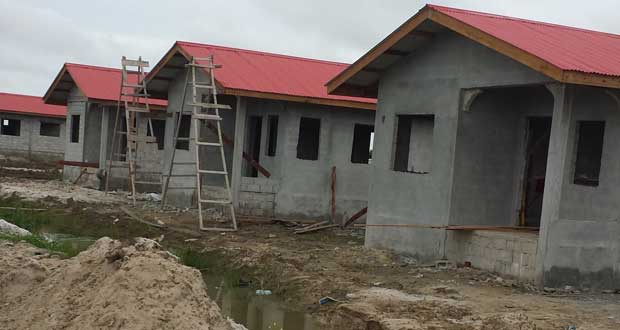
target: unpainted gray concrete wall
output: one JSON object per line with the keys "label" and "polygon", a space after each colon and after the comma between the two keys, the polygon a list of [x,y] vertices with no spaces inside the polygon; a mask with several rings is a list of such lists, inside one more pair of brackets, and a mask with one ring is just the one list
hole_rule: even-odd
{"label": "unpainted gray concrete wall", "polygon": [[[4,113],[0,113],[0,122],[4,119],[20,120],[20,136],[0,135],[0,153],[6,155],[12,155],[29,158],[34,160],[53,161],[63,159],[65,147],[65,123],[64,119]],[[40,135],[40,126],[42,122],[60,124],[60,137],[44,136]]]}
{"label": "unpainted gray concrete wall", "polygon": [[[195,204],[195,197],[196,177],[187,177],[172,177],[169,184],[171,188],[168,192],[167,199],[170,204],[180,207],[188,207]],[[228,96],[218,96],[218,103],[223,104],[229,104],[233,110],[220,110],[222,129],[222,133],[232,139],[234,138],[235,120],[235,98]],[[177,113],[181,110],[185,80],[185,74],[176,77],[172,83],[169,92],[167,113],[172,114]],[[174,146],[173,139],[176,122],[176,116],[171,116],[166,119],[165,148],[162,174],[167,176]],[[203,169],[222,169],[220,152],[218,148],[208,147],[201,147],[201,165]],[[190,129],[190,137],[189,150],[175,149],[175,162],[184,163],[195,162],[195,132],[193,122]],[[173,175],[188,175],[195,174],[195,165],[173,165]],[[205,186],[224,187],[223,177],[219,178],[209,174],[205,179]],[[225,155],[229,177],[232,166],[234,147],[225,144]],[[214,137],[210,129],[202,129],[201,141],[207,140],[212,143]],[[192,99],[191,88],[187,87],[185,103],[190,103]],[[196,81],[207,81],[206,74],[198,72]],[[204,90],[200,89],[197,99],[200,103]],[[184,107],[185,113],[191,112],[191,107]],[[205,193],[210,191],[206,188]],[[181,187],[188,189],[177,189]]]}
{"label": "unpainted gray concrete wall", "polygon": [[[548,286],[558,286],[571,285],[583,288],[591,288],[616,289],[620,288],[620,206],[620,156],[617,149],[617,142],[620,138],[620,105],[603,89],[569,86],[567,90],[569,103],[564,121],[557,123],[556,130],[558,137],[567,143],[566,153],[557,155],[565,160],[562,173],[561,182],[547,182],[546,191],[554,192],[548,185],[557,183],[561,188],[559,195],[560,201],[558,213],[552,212],[544,229],[546,239],[541,247],[543,268],[543,283]],[[599,185],[595,187],[573,184],[578,136],[578,122],[583,120],[605,121],[605,133]]]}
{"label": "unpainted gray concrete wall", "polygon": [[[331,167],[336,166],[336,221],[347,218],[367,205],[368,182],[371,164],[356,164],[351,162],[353,135],[355,124],[373,125],[374,111],[278,101],[250,99],[247,106],[247,116],[262,116],[263,123],[259,161],[272,175],[270,179],[276,181],[278,189],[275,198],[275,215],[284,217],[315,218],[328,219],[331,213]],[[318,160],[303,160],[297,158],[297,147],[301,117],[317,118],[321,120]],[[276,156],[272,157],[267,155],[268,115],[279,115]],[[242,181],[249,183],[254,179],[245,177]]]}
{"label": "unpainted gray concrete wall", "polygon": [[[86,109],[88,105],[88,100],[76,86],[70,92],[67,103],[66,133],[65,136],[65,155],[64,160],[82,162],[84,161],[84,134],[86,121],[85,120]],[[80,115],[80,123],[79,142],[75,143],[71,141],[72,115]],[[80,175],[80,167],[65,166],[63,170],[63,179],[67,181],[73,181]]]}
{"label": "unpainted gray concrete wall", "polygon": [[553,109],[553,97],[543,86],[533,87],[488,89],[478,96],[467,112],[461,112],[459,116],[454,173],[454,183],[452,197],[452,211],[450,225],[485,225],[508,226],[517,225],[520,206],[523,170],[525,163],[526,134],[529,117],[551,117]]}
{"label": "unpainted gray concrete wall", "polygon": [[[494,86],[505,86],[543,83],[551,80],[505,56],[450,31],[437,33],[426,47],[418,49],[389,68],[380,78],[378,111],[375,122],[375,157],[370,186],[368,224],[401,224],[448,225],[451,219],[453,182],[457,133],[459,126],[459,110],[461,90],[467,88]],[[419,174],[396,172],[392,170],[396,118],[397,114],[435,114],[432,169],[430,174]],[[446,236],[445,231],[434,229],[379,227],[369,227],[366,232],[366,246],[383,247],[411,254],[422,260],[433,260],[445,256],[444,244]]]}

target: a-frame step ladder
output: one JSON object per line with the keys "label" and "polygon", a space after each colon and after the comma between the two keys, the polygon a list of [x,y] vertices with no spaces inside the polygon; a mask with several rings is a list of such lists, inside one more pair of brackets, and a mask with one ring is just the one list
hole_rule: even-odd
{"label": "a-frame step ladder", "polygon": [[[187,177],[189,174],[173,174],[174,165],[184,166],[193,165],[195,171],[196,185],[196,193],[199,218],[199,229],[207,231],[237,231],[237,226],[225,155],[224,146],[222,135],[220,110],[231,110],[229,105],[218,104],[215,80],[215,69],[220,68],[220,65],[215,65],[213,55],[206,58],[193,58],[187,65],[186,76],[181,106],[176,118],[176,124],[174,129],[172,154],[167,168],[168,172],[164,179],[162,201],[162,209],[165,205],[169,190],[176,187],[170,187],[170,180],[174,177]],[[193,139],[178,137],[183,115],[190,115],[194,134],[194,163],[181,162],[175,160],[177,141],[189,141]],[[205,226],[204,213],[204,205],[217,205],[229,208],[231,224],[227,227]],[[217,170],[208,170],[200,164],[208,164],[204,157],[202,151],[209,148],[219,149],[221,167]],[[223,178],[226,197],[216,196],[215,191],[210,191],[202,185],[204,181],[209,176]],[[214,128],[216,141],[205,141],[201,135],[201,128]],[[197,70],[205,70],[210,81],[204,82],[197,81]],[[191,89],[191,101],[187,102],[186,98],[188,85]],[[203,96],[198,100],[199,90]],[[186,106],[192,110],[185,110]]]}
{"label": "a-frame step ladder", "polygon": [[[153,172],[140,171],[141,166],[137,164],[139,143],[157,143],[150,117],[147,123],[152,136],[141,136],[138,132],[138,114],[145,114],[150,112],[145,77],[145,68],[149,67],[149,63],[141,58],[137,60],[131,60],[123,56],[121,60],[121,84],[114,125],[114,131],[107,164],[105,191],[108,192],[110,179],[113,168],[128,168],[129,187],[134,205],[136,201],[136,184],[155,186],[161,186],[161,174],[158,181],[136,181],[136,174],[158,174]],[[123,107],[125,112],[123,122],[121,122],[121,113]],[[137,77],[130,80],[130,75]]]}

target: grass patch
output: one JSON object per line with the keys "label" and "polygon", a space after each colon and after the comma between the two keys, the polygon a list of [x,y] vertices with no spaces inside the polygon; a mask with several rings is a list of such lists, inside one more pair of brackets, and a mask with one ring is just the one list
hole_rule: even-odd
{"label": "grass patch", "polygon": [[20,242],[24,241],[36,247],[50,251],[50,252],[60,254],[64,257],[69,258],[75,256],[81,252],[82,248],[76,246],[68,241],[50,241],[42,237],[37,235],[19,236],[3,234],[0,234],[0,239],[9,241],[14,242]]}

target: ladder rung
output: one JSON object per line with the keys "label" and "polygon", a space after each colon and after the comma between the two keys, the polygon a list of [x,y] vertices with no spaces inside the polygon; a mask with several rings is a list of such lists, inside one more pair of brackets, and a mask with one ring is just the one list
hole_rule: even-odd
{"label": "ladder rung", "polygon": [[149,62],[147,61],[138,60],[122,59],[122,65],[125,66],[144,67],[149,67]]}
{"label": "ladder rung", "polygon": [[150,94],[138,93],[131,93],[123,92],[122,95],[125,96],[135,97],[146,98],[150,96]]}
{"label": "ladder rung", "polygon": [[[174,175],[170,175],[170,177],[196,177],[196,175],[194,174],[172,174]],[[164,177],[168,177],[168,175],[161,175]]]}
{"label": "ladder rung", "polygon": [[196,113],[192,115],[194,119],[203,120],[212,120],[221,121],[222,119],[219,115],[203,114]]}
{"label": "ladder rung", "polygon": [[207,170],[198,170],[198,173],[203,174],[212,174],[225,175],[229,174],[225,171]]}
{"label": "ladder rung", "polygon": [[131,142],[131,141],[140,142],[151,143],[155,143],[157,142],[156,137],[152,136],[145,136],[131,135],[131,134],[127,136],[127,140]]}
{"label": "ladder rung", "polygon": [[227,200],[201,200],[198,202],[202,203],[219,204],[231,204],[231,201]]}
{"label": "ladder rung", "polygon": [[214,109],[232,109],[229,105],[223,104],[204,103],[200,102],[196,102],[194,103],[188,103],[189,106],[194,106],[203,108]]}
{"label": "ladder rung", "polygon": [[195,166],[197,164],[194,162],[174,162],[173,165],[191,165]]}
{"label": "ladder rung", "polygon": [[212,142],[204,142],[196,141],[195,144],[197,145],[204,146],[208,146],[219,147],[223,146],[223,144]]}
{"label": "ladder rung", "polygon": [[[185,65],[188,67],[193,67],[204,68],[215,69],[223,67],[220,65],[206,65],[194,63],[189,63]],[[207,59],[202,59],[205,60]]]}
{"label": "ladder rung", "polygon": [[141,84],[135,84],[127,83],[123,82],[122,85],[122,87],[137,88],[144,88],[145,86]]}
{"label": "ladder rung", "polygon": [[159,182],[143,181],[135,181],[133,182],[137,184],[154,185],[161,185],[162,183],[163,182]]}
{"label": "ladder rung", "polygon": [[215,87],[213,85],[205,84],[200,84],[198,83],[194,84],[190,82],[191,86],[195,87],[196,88],[210,89],[214,89]]}
{"label": "ladder rung", "polygon": [[196,187],[167,187],[168,190],[185,190],[196,189]]}
{"label": "ladder rung", "polygon": [[126,109],[127,111],[134,112],[149,112],[149,108],[147,107],[143,107],[127,106]]}

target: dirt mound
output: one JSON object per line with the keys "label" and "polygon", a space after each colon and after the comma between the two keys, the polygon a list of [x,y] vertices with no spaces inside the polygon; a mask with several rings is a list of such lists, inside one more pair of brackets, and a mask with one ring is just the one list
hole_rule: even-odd
{"label": "dirt mound", "polygon": [[0,242],[0,304],[2,311],[0,315],[0,329],[144,329],[245,329],[222,317],[218,307],[209,299],[200,273],[196,270],[179,264],[175,257],[160,249],[156,242],[139,238],[135,244],[127,246],[108,238],[101,238],[89,249],[70,259],[60,260],[24,243],[15,244]]}

